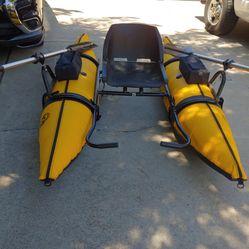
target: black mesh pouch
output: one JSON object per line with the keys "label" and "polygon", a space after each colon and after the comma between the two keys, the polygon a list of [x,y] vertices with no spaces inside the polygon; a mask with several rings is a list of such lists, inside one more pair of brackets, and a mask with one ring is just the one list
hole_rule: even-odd
{"label": "black mesh pouch", "polygon": [[77,80],[79,76],[81,70],[82,62],[81,58],[80,53],[76,51],[77,52],[72,51],[68,51],[68,52],[62,54],[57,62],[55,66],[55,69],[56,79],[60,81],[63,80]]}

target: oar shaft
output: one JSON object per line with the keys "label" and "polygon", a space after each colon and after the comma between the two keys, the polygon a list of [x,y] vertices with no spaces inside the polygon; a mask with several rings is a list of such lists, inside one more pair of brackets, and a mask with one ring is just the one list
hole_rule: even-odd
{"label": "oar shaft", "polygon": [[[11,62],[7,64],[3,65],[0,66],[0,72],[15,68],[19,66],[24,65],[31,63],[35,63],[37,62],[37,58],[35,57],[31,57],[29,58],[13,62]],[[59,55],[68,51],[68,49],[63,49],[65,50],[62,50],[45,54],[43,55],[45,59],[48,58],[58,55]]]}
{"label": "oar shaft", "polygon": [[44,53],[44,57],[45,59],[53,57],[64,53],[70,50],[68,49],[62,49],[64,50],[60,50],[58,51],[52,52],[45,54]]}
{"label": "oar shaft", "polygon": [[0,72],[3,72],[7,70],[15,68],[19,66],[31,63],[35,63],[39,61],[40,57],[41,59],[45,59],[53,57],[64,53],[68,51],[87,50],[97,46],[95,44],[90,42],[85,42],[87,43],[84,43],[72,45],[69,47],[65,49],[45,54],[40,53],[29,58],[13,62],[7,63],[9,64],[0,65]]}
{"label": "oar shaft", "polygon": [[[219,59],[196,53],[188,52],[183,50],[176,47],[168,46],[170,45],[166,45],[163,47],[167,50],[170,50],[176,52],[188,55],[192,54],[199,57],[200,58],[204,60],[216,63],[223,65],[227,61],[225,60]],[[238,69],[243,70],[249,72],[249,66],[241,64],[235,62],[231,62],[230,64],[229,62],[229,67]]]}
{"label": "oar shaft", "polygon": [[33,57],[34,58],[30,58],[24,59],[20,61],[13,62],[3,65],[0,66],[0,72],[3,72],[9,69],[11,69],[19,66],[20,65],[24,65],[30,63],[32,63],[36,61],[37,60]]}

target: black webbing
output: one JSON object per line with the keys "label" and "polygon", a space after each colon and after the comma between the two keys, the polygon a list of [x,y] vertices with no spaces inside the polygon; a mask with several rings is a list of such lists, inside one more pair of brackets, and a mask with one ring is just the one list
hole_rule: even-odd
{"label": "black webbing", "polygon": [[83,96],[79,95],[80,94],[73,93],[67,92],[69,93],[58,93],[52,94],[45,96],[48,98],[45,100],[44,107],[45,107],[48,105],[57,101],[65,100],[69,100],[81,103],[93,112],[98,109],[97,105],[93,102],[89,100]]}
{"label": "black webbing", "polygon": [[82,54],[80,55],[82,59],[83,58],[84,58],[89,60],[95,64],[97,68],[99,66],[99,62],[97,60],[90,56],[86,54]]}
{"label": "black webbing", "polygon": [[173,57],[175,58],[172,58],[167,61],[163,63],[164,67],[165,67],[172,63],[176,62],[180,60],[178,57]]}
{"label": "black webbing", "polygon": [[175,107],[177,113],[178,113],[185,108],[191,105],[199,103],[206,103],[215,105],[219,105],[218,104],[216,100],[209,97],[200,95],[201,96],[193,96],[185,99],[178,103]]}

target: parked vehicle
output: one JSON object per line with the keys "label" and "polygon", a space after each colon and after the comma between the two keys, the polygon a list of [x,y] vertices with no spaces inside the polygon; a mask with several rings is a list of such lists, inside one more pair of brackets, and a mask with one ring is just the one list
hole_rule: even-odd
{"label": "parked vehicle", "polygon": [[25,47],[38,46],[43,44],[44,35],[43,20],[43,0],[0,0],[0,47],[7,46],[16,46]]}
{"label": "parked vehicle", "polygon": [[201,0],[201,3],[205,4],[204,18],[205,22],[205,27],[208,32],[215,35],[224,35],[232,31],[236,24],[239,17],[240,18],[249,23],[249,0]]}

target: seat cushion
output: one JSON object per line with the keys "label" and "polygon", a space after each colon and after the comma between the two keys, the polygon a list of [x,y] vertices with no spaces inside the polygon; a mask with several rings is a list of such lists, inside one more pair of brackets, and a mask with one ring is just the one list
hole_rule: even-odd
{"label": "seat cushion", "polygon": [[146,63],[140,62],[112,61],[107,63],[106,74],[106,83],[112,86],[117,87],[122,87],[143,88],[158,88],[165,83],[161,70],[160,63]]}

